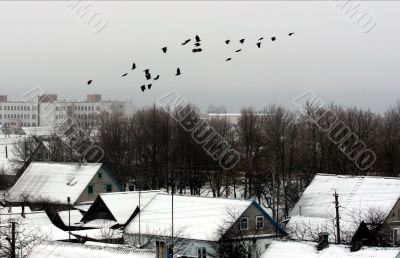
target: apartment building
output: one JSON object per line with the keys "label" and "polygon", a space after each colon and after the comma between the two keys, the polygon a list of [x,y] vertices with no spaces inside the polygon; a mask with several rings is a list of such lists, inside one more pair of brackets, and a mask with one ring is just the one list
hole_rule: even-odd
{"label": "apartment building", "polygon": [[8,127],[7,128],[12,131],[16,131],[21,127],[34,127],[38,126],[42,127],[47,126],[56,126],[60,125],[68,118],[72,118],[89,123],[95,123],[95,117],[103,112],[111,113],[116,112],[122,113],[124,116],[128,116],[133,112],[132,103],[129,101],[103,101],[100,94],[87,95],[86,101],[78,101],[58,100],[56,94],[47,94],[38,97],[36,101],[27,102],[23,101],[8,101],[7,96],[5,95],[0,95],[0,126]]}

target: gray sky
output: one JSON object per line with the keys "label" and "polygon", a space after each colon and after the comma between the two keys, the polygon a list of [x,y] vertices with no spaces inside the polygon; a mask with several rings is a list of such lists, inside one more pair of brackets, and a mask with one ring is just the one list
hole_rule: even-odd
{"label": "gray sky", "polygon": [[[196,104],[204,111],[209,104],[223,105],[231,112],[238,112],[242,106],[252,105],[259,108],[271,103],[280,103],[294,110],[292,99],[309,89],[327,102],[331,101],[349,106],[354,105],[380,112],[396,102],[400,94],[400,38],[398,34],[400,21],[400,1],[379,2],[363,1],[362,6],[376,18],[376,26],[368,33],[362,33],[343,12],[330,1],[299,2],[295,1],[279,2],[260,1],[248,2],[180,2],[94,2],[95,7],[107,16],[107,26],[98,33],[93,33],[75,13],[63,3],[58,1],[33,2],[0,2],[0,94],[6,94],[15,99],[34,87],[41,87],[50,93],[57,93],[60,99],[84,99],[87,93],[101,93],[104,99],[132,100],[136,106],[149,105],[171,90],[177,90],[182,97]],[[142,94],[139,89],[144,81],[144,68],[150,68],[161,77],[151,90]],[[197,34],[201,36],[204,50],[201,54],[191,54],[191,47],[181,47],[179,43]],[[261,49],[257,49],[255,44],[260,36],[268,37],[277,36],[277,42],[264,41]],[[123,79],[120,75],[129,71],[132,61],[136,62],[138,69]],[[242,52],[233,54],[239,46],[238,39],[247,38]],[[182,77],[173,77],[178,66],[182,69]],[[227,38],[237,42],[227,47],[224,42]],[[160,49],[164,46],[170,47],[166,56]],[[88,87],[85,82],[93,78],[93,85]],[[294,37],[288,37],[287,32],[296,32]],[[233,57],[232,62],[224,62],[227,57]]]}

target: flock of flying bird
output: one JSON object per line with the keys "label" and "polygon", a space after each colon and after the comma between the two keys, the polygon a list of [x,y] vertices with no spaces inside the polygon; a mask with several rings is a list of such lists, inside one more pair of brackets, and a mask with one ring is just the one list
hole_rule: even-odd
{"label": "flock of flying bird", "polygon": [[[152,76],[149,69],[142,70],[145,74],[146,83],[140,86],[141,91],[144,92],[146,89],[146,85],[148,90],[150,90],[152,86],[153,83],[151,82]],[[195,42],[192,51],[194,53],[202,52],[201,44],[201,40],[199,36],[197,34],[194,39]],[[256,44],[258,48],[261,48],[261,44],[264,39],[262,36],[261,38],[259,38]],[[181,43],[182,46],[188,45],[187,44],[192,41],[192,39],[188,39]],[[176,73],[175,76],[179,76],[181,75],[181,71],[179,67],[176,69]],[[168,50],[167,46],[161,49],[164,54],[166,54]],[[153,81],[157,81],[160,77],[159,73],[158,75],[157,74],[153,79]],[[239,43],[243,45],[245,41],[245,39],[244,38],[239,40]],[[133,63],[131,69],[131,70],[135,70],[136,69],[136,65],[137,64]],[[232,41],[228,39],[229,40],[225,40],[225,44],[229,45]],[[276,41],[277,38],[275,36],[270,38],[271,41]],[[88,82],[87,80],[87,85],[91,85],[93,80],[89,80]],[[288,36],[292,36],[296,33],[293,32],[289,32]],[[242,48],[240,48],[235,51],[235,53],[242,51]],[[232,60],[231,56],[224,61],[230,61]],[[128,73],[125,73],[120,76],[124,77],[128,75]]]}

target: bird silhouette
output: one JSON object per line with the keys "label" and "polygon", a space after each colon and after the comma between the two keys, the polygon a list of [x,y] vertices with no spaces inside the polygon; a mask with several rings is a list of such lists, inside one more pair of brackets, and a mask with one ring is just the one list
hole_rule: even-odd
{"label": "bird silhouette", "polygon": [[152,84],[148,84],[147,87],[150,91]]}
{"label": "bird silhouette", "polygon": [[271,37],[271,40],[274,41],[276,40],[276,37]]}
{"label": "bird silhouette", "polygon": [[134,63],[133,62],[131,70],[134,70],[136,68],[136,64]]}
{"label": "bird silhouette", "polygon": [[157,75],[153,80],[158,80],[160,76],[161,75]]}
{"label": "bird silhouette", "polygon": [[163,47],[162,50],[165,54],[167,51],[167,47]]}
{"label": "bird silhouette", "polygon": [[88,80],[90,81],[87,81],[87,85],[90,85],[92,82],[92,80]]}
{"label": "bird silhouette", "polygon": [[193,53],[200,52],[202,52],[202,49],[200,48],[196,48],[192,50]]}
{"label": "bird silhouette", "polygon": [[142,85],[141,88],[142,92],[144,92],[146,88],[145,85]]}
{"label": "bird silhouette", "polygon": [[239,41],[242,45],[244,43],[245,39],[242,39]]}
{"label": "bird silhouette", "polygon": [[144,70],[146,79],[149,80],[151,79],[151,75],[149,71],[149,69],[146,69]]}
{"label": "bird silhouette", "polygon": [[128,73],[124,73],[121,77],[124,77],[128,75]]}
{"label": "bird silhouette", "polygon": [[181,73],[180,68],[177,68],[177,71],[175,76],[177,76],[181,75]]}
{"label": "bird silhouette", "polygon": [[296,33],[292,32],[287,35],[291,36],[295,34]]}
{"label": "bird silhouette", "polygon": [[235,51],[236,53],[241,51],[243,49],[239,49]]}
{"label": "bird silhouette", "polygon": [[260,41],[264,39],[262,36],[261,38],[257,39]]}
{"label": "bird silhouette", "polygon": [[261,46],[261,42],[257,42],[259,43],[256,43],[259,49]]}
{"label": "bird silhouette", "polygon": [[191,41],[191,39],[188,39],[181,44],[182,46],[185,45]]}
{"label": "bird silhouette", "polygon": [[200,42],[201,40],[199,36],[197,35],[195,36],[196,42]]}
{"label": "bird silhouette", "polygon": [[202,46],[200,45],[202,44],[198,43],[193,44],[197,47]]}
{"label": "bird silhouette", "polygon": [[228,44],[230,43],[230,40],[226,40],[225,43]]}
{"label": "bird silhouette", "polygon": [[230,61],[231,59],[232,58],[228,58],[224,61]]}

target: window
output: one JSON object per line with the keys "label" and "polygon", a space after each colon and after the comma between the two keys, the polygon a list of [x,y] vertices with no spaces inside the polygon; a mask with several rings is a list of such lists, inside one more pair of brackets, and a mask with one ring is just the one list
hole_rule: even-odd
{"label": "window", "polygon": [[264,220],[263,216],[256,216],[256,229],[263,229],[264,227]]}
{"label": "window", "polygon": [[198,258],[205,258],[207,257],[206,252],[206,248],[204,247],[199,247],[198,250]]}
{"label": "window", "polygon": [[0,106],[0,110],[2,110],[2,106]]}
{"label": "window", "polygon": [[94,192],[94,190],[93,185],[89,185],[88,188],[88,194],[93,194]]}
{"label": "window", "polygon": [[392,244],[397,244],[398,240],[399,242],[399,238],[398,234],[400,233],[400,228],[395,228],[397,229],[393,229],[391,230],[390,239]]}
{"label": "window", "polygon": [[240,229],[243,230],[248,230],[248,217],[242,217],[240,220]]}
{"label": "window", "polygon": [[102,173],[100,171],[98,174],[98,179],[102,179]]}
{"label": "window", "polygon": [[112,192],[112,184],[106,184],[106,192]]}
{"label": "window", "polygon": [[36,115],[34,114],[32,114],[32,119],[36,119]]}

